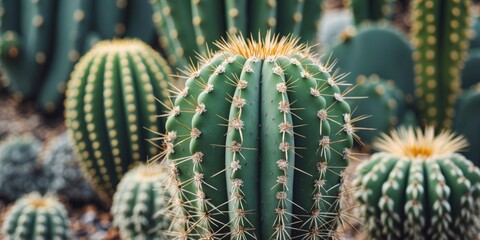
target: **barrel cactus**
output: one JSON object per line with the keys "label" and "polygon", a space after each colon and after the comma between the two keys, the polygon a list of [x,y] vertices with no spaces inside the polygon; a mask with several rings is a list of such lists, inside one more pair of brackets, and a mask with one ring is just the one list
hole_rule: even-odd
{"label": "barrel cactus", "polygon": [[293,237],[308,239],[329,239],[335,236],[335,230],[347,214],[341,210],[344,198],[342,193],[348,156],[355,137],[355,128],[353,124],[358,118],[352,118],[350,107],[345,101],[348,91],[341,91],[342,75],[330,76],[332,65],[321,63],[298,39],[282,37],[268,33],[264,39],[257,41],[252,38],[246,40],[241,36],[232,36],[216,43],[220,51],[203,58],[201,67],[191,69],[185,88],[179,91],[167,121],[163,147],[177,180],[174,203],[182,210],[177,218],[178,239],[215,239],[225,237],[233,239],[289,239]]}
{"label": "barrel cactus", "polygon": [[419,100],[419,109],[422,114],[422,120],[423,124],[433,125],[439,128],[451,128],[453,123],[452,119],[455,115],[454,106],[460,90],[460,84],[461,71],[467,56],[468,45],[469,45],[468,33],[472,21],[471,16],[471,0],[430,0],[426,1],[418,0],[413,1],[412,13],[413,19],[411,35],[415,37],[413,42],[415,49],[413,56],[415,63],[415,82],[417,86],[416,94]]}
{"label": "barrel cactus", "polygon": [[122,236],[127,239],[154,239],[165,240],[170,239],[168,236],[168,229],[171,223],[168,206],[169,198],[168,187],[170,176],[168,171],[162,166],[158,164],[151,164],[147,165],[141,165],[127,172],[117,187],[112,206],[112,212],[114,220],[114,225],[118,227]]}
{"label": "barrel cactus", "polygon": [[362,220],[371,239],[475,239],[480,231],[478,223],[480,219],[480,169],[460,154],[456,153],[467,145],[467,141],[445,130],[435,137],[433,127],[429,127],[423,133],[420,129],[404,128],[391,132],[391,136],[383,135],[375,146],[382,152],[374,154],[371,159],[358,167],[357,174],[354,184],[357,188],[356,197],[360,205],[359,210]]}
{"label": "barrel cactus", "polygon": [[237,1],[211,0],[207,1],[193,0],[177,0],[173,1],[165,0],[150,0],[155,10],[154,21],[160,34],[161,46],[166,50],[170,64],[183,67],[187,66],[189,58],[194,58],[196,51],[205,54],[209,45],[227,34],[241,34],[248,35],[252,33],[256,37],[258,32],[265,33],[269,29],[277,33],[301,37],[303,42],[314,43],[318,32],[323,0],[307,0],[303,1],[289,0],[249,0]]}
{"label": "barrel cactus", "polygon": [[42,196],[35,192],[27,195],[18,200],[7,213],[3,226],[2,231],[6,240],[20,239],[27,240],[50,239],[56,239],[63,240],[71,239],[69,228],[68,215],[63,205],[54,196]]}
{"label": "barrel cactus", "polygon": [[164,113],[165,108],[161,101],[167,103],[169,75],[171,71],[161,56],[147,45],[138,40],[114,40],[99,42],[80,60],[71,76],[66,95],[65,110],[66,124],[71,134],[76,150],[80,157],[80,161],[99,193],[107,194],[107,200],[111,197],[121,177],[133,164],[145,161],[158,153],[158,148],[152,144],[148,144],[146,140],[156,138],[158,132],[163,132],[163,122],[158,120],[157,116]]}

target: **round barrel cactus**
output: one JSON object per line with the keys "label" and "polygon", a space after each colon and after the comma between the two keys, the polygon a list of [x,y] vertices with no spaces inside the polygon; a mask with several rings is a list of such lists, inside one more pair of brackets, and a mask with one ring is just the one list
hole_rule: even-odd
{"label": "round barrel cactus", "polygon": [[98,42],[86,55],[82,57],[72,73],[66,94],[65,109],[66,124],[71,134],[76,150],[79,154],[81,163],[100,193],[106,193],[108,198],[113,195],[115,188],[123,174],[135,163],[145,161],[158,153],[158,148],[145,140],[157,138],[156,132],[163,132],[163,122],[157,120],[157,116],[163,113],[166,108],[159,101],[167,102],[168,93],[167,89],[171,71],[161,56],[147,45],[138,40],[115,40]]}
{"label": "round barrel cactus", "polygon": [[374,146],[382,152],[374,154],[370,159],[359,166],[357,170],[357,178],[354,182],[354,186],[358,187],[356,198],[360,205],[359,210],[362,220],[371,239],[475,239],[480,231],[478,223],[480,219],[480,169],[464,157],[456,152],[467,146],[467,142],[461,137],[457,137],[447,131],[443,131],[435,137],[433,127],[429,127],[423,133],[420,129],[406,128],[401,128],[397,131],[392,131],[391,137],[384,134]]}
{"label": "round barrel cactus", "polygon": [[327,239],[335,237],[335,230],[346,214],[340,210],[344,202],[342,192],[349,149],[353,143],[355,129],[350,107],[345,101],[347,92],[341,90],[341,75],[335,77],[330,75],[331,65],[321,63],[306,46],[298,43],[298,39],[275,36],[269,33],[263,40],[245,39],[241,36],[230,36],[228,40],[216,42],[219,52],[205,56],[200,67],[191,69],[185,88],[179,91],[167,121],[163,147],[177,180],[174,204],[181,210],[176,222],[178,231],[175,235],[181,239],[215,239],[219,238],[244,239],[289,239],[293,237],[307,239]]}
{"label": "round barrel cactus", "polygon": [[121,235],[127,239],[150,239],[165,240],[169,239],[167,231],[171,223],[168,209],[169,195],[167,191],[167,186],[170,177],[168,171],[163,167],[158,164],[152,164],[148,165],[141,165],[127,172],[117,187],[112,206],[112,212],[114,220],[114,224],[119,228]]}
{"label": "round barrel cactus", "polygon": [[35,192],[26,195],[17,201],[7,213],[2,229],[5,239],[6,240],[20,239],[25,240],[55,239],[62,240],[71,239],[69,228],[68,215],[63,205],[54,196],[42,196]]}

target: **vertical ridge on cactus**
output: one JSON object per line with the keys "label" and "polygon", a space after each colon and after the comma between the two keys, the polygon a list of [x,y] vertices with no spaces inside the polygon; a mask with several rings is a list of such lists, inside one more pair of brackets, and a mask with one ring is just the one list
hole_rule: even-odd
{"label": "vertical ridge on cactus", "polygon": [[239,35],[216,42],[219,51],[204,59],[198,68],[191,69],[185,88],[178,91],[176,100],[167,119],[163,154],[171,163],[172,171],[176,176],[177,182],[174,202],[181,211],[176,217],[179,231],[175,236],[179,239],[214,239],[226,237],[234,239],[288,239],[293,238],[318,239],[329,239],[335,237],[335,230],[343,218],[338,206],[343,204],[342,192],[349,151],[355,137],[355,122],[359,119],[351,117],[350,107],[345,101],[348,91],[341,91],[342,83],[336,76],[329,75],[332,65],[322,63],[296,38],[281,37],[267,33],[263,40],[246,39]]}
{"label": "vertical ridge on cactus", "polygon": [[371,239],[404,239],[408,238],[423,239],[474,239],[480,231],[478,224],[480,209],[480,169],[464,157],[456,152],[468,146],[466,139],[454,135],[448,131],[442,131],[436,137],[432,126],[424,130],[409,128],[401,128],[388,135],[384,134],[374,146],[382,152],[372,155],[370,160],[360,165],[357,170],[358,175],[353,184],[357,187],[356,198],[360,204],[359,211],[366,229]]}
{"label": "vertical ridge on cactus", "polygon": [[68,85],[65,107],[66,124],[72,136],[76,150],[79,154],[82,165],[99,191],[111,196],[122,175],[132,166],[156,155],[159,151],[156,146],[146,144],[146,139],[152,139],[156,137],[156,132],[163,132],[163,124],[157,118],[166,108],[155,99],[166,102],[168,95],[168,85],[171,71],[163,58],[149,46],[138,40],[115,40],[99,42],[77,64]]}

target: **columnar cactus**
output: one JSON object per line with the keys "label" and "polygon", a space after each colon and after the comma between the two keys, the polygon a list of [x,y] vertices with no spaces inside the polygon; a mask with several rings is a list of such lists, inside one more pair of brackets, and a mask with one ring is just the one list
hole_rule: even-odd
{"label": "columnar cactus", "polygon": [[69,82],[65,104],[66,124],[72,136],[76,150],[79,154],[82,165],[100,192],[106,193],[111,197],[122,175],[135,163],[145,161],[158,153],[158,149],[153,144],[148,144],[146,140],[156,138],[156,133],[163,131],[163,123],[157,120],[157,116],[162,114],[165,108],[158,100],[167,102],[169,75],[171,71],[161,56],[147,45],[138,40],[115,40],[99,42],[77,64]]}
{"label": "columnar cactus", "polygon": [[461,137],[456,137],[447,131],[443,131],[435,138],[433,127],[429,127],[423,133],[420,129],[404,128],[392,132],[391,136],[383,135],[375,146],[382,152],[374,154],[371,159],[358,167],[354,186],[358,187],[356,197],[360,205],[359,210],[362,220],[371,239],[475,239],[480,231],[478,223],[480,219],[480,170],[464,157],[456,152],[466,146],[467,142]]}
{"label": "columnar cactus", "polygon": [[341,92],[339,78],[330,75],[331,66],[320,63],[298,39],[282,38],[268,34],[263,40],[245,39],[239,35],[217,43],[220,52],[204,57],[201,67],[191,69],[185,88],[179,92],[168,118],[164,138],[165,155],[172,164],[172,170],[177,179],[176,205],[184,211],[176,218],[182,221],[176,236],[180,239],[215,239],[224,237],[234,239],[288,239],[292,238],[317,239],[329,239],[334,236],[336,228],[345,216],[341,209],[344,200],[342,192],[349,149],[353,143],[355,118],[351,117],[350,107],[345,101],[347,91]]}
{"label": "columnar cactus", "polygon": [[415,49],[413,56],[415,63],[415,72],[416,76],[415,80],[417,87],[416,94],[419,99],[419,107],[424,123],[439,128],[443,127],[448,128],[452,128],[452,119],[455,114],[454,105],[460,89],[460,78],[464,60],[466,59],[469,41],[467,36],[471,21],[471,0],[416,0],[412,2],[412,13],[413,19],[412,30],[413,42]]}
{"label": "columnar cactus", "polygon": [[203,1],[177,0],[173,1],[165,0],[150,0],[155,10],[154,20],[160,33],[161,45],[167,50],[169,63],[183,67],[187,66],[189,58],[194,58],[196,51],[205,54],[207,50],[205,45],[210,44],[227,33],[234,34],[241,33],[248,36],[251,32],[255,37],[258,32],[265,33],[268,29],[286,35],[300,36],[303,42],[314,42],[317,35],[320,19],[322,0],[307,0],[303,1],[291,0],[258,0],[232,1],[215,0]]}
{"label": "columnar cactus", "polygon": [[58,110],[63,98],[66,83],[75,64],[81,55],[90,49],[90,41],[94,40],[124,37],[139,38],[147,42],[153,43],[156,35],[152,20],[153,11],[148,0],[137,0],[133,1],[121,0],[106,0],[102,1],[86,0],[59,1],[53,0],[0,0],[0,61],[10,84],[9,88],[17,99],[34,99],[38,107],[47,112]]}
{"label": "columnar cactus", "polygon": [[7,213],[2,230],[4,234],[5,240],[10,240],[19,239],[26,240],[53,239],[66,240],[71,238],[69,229],[68,216],[67,212],[62,204],[53,196],[42,196],[39,194],[34,192],[27,195],[18,200]]}
{"label": "columnar cactus", "polygon": [[48,190],[48,186],[52,178],[51,170],[38,162],[37,160],[41,147],[40,141],[31,137],[11,137],[0,143],[0,198],[7,201],[14,201],[29,192],[36,191],[44,193]]}
{"label": "columnar cactus", "polygon": [[390,19],[393,14],[394,9],[394,0],[347,0],[347,5],[349,5],[352,10],[354,18],[356,24],[360,24],[366,21],[377,21]]}
{"label": "columnar cactus", "polygon": [[169,173],[164,167],[157,164],[150,164],[148,165],[142,165],[135,168],[126,173],[117,187],[112,206],[112,212],[114,220],[114,225],[118,227],[122,236],[127,239],[153,239],[168,240],[168,229],[171,223],[168,206],[169,200],[168,186],[170,177]]}

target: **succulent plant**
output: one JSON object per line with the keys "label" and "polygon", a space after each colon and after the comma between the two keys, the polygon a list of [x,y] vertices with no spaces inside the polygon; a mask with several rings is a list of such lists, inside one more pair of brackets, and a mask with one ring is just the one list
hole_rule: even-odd
{"label": "succulent plant", "polygon": [[464,154],[467,158],[472,160],[476,165],[476,166],[480,166],[480,148],[477,146],[480,146],[480,135],[478,130],[480,127],[480,114],[477,109],[480,103],[480,83],[478,83],[466,91],[461,95],[457,105],[457,112],[454,120],[454,129],[460,134],[464,135],[467,139],[470,145],[470,147]]}
{"label": "succulent plant", "polygon": [[413,54],[413,58],[415,62],[415,72],[416,94],[419,100],[419,110],[421,114],[423,124],[433,125],[438,128],[451,128],[453,124],[453,118],[455,114],[454,106],[460,90],[460,81],[461,71],[466,60],[469,41],[468,36],[468,32],[472,21],[470,11],[471,0],[430,0],[426,1],[416,0],[412,2],[412,11],[413,21],[411,34],[414,38],[413,42],[415,50]]}
{"label": "succulent plant", "polygon": [[158,164],[149,164],[147,165],[140,165],[126,173],[120,182],[115,193],[111,211],[114,219],[113,224],[118,227],[122,236],[127,239],[154,239],[165,240],[169,239],[168,232],[171,222],[169,212],[169,205],[170,199],[168,191],[170,174],[164,167]]}
{"label": "succulent plant", "polygon": [[246,39],[242,36],[232,36],[216,43],[220,51],[205,57],[200,67],[191,69],[185,88],[179,91],[167,121],[163,153],[171,163],[172,171],[176,174],[177,184],[174,192],[175,204],[182,210],[176,218],[178,233],[174,234],[178,239],[214,239],[224,237],[234,239],[289,239],[293,237],[308,239],[329,239],[335,236],[335,230],[348,215],[343,210],[345,170],[355,134],[354,124],[358,119],[351,116],[350,107],[345,101],[348,90],[341,92],[342,79],[330,76],[331,65],[321,63],[299,39],[282,37],[268,33],[263,40]]}
{"label": "succulent plant", "polygon": [[263,35],[269,29],[280,34],[297,36],[301,37],[303,42],[314,43],[318,32],[321,10],[323,0],[288,1],[264,0],[225,1],[221,0],[198,1],[180,0],[173,1],[163,0],[150,0],[155,10],[154,21],[160,34],[161,46],[167,51],[169,64],[183,67],[187,67],[189,58],[194,58],[196,51],[204,55],[207,51],[206,44],[210,44],[224,36],[227,32],[231,34],[242,34],[248,36],[251,32],[255,38],[260,31]]}
{"label": "succulent plant", "polygon": [[85,176],[84,170],[80,167],[78,158],[74,151],[70,137],[65,132],[49,142],[45,148],[41,157],[43,164],[51,170],[53,174],[53,179],[49,185],[49,191],[57,195],[64,197],[72,202],[88,202],[96,199],[96,194],[89,182],[87,180]]}
{"label": "succulent plant", "polygon": [[16,202],[6,215],[2,230],[5,235],[5,240],[21,239],[24,240],[56,239],[60,240],[65,239],[65,240],[70,239],[70,235],[68,219],[68,215],[63,205],[54,197],[50,195],[43,196],[35,192],[24,196]]}
{"label": "succulent plant", "polygon": [[469,51],[468,58],[465,62],[464,64],[465,64],[461,74],[461,89],[465,90],[470,88],[478,83],[480,83],[480,79],[478,77],[480,73],[480,48],[476,48],[478,49],[472,49]]}
{"label": "succulent plant", "polygon": [[53,0],[20,0],[0,0],[0,7],[0,60],[3,69],[9,81],[9,88],[17,99],[33,99],[38,107],[46,112],[52,112],[59,110],[63,97],[67,80],[75,64],[81,55],[91,48],[90,43],[94,39],[116,38],[125,36],[139,38],[145,41],[153,42],[157,38],[151,18],[153,11],[147,0],[128,1],[124,0],[106,0],[102,1],[86,0],[59,1]]}
{"label": "succulent plant", "polygon": [[159,150],[155,145],[146,142],[159,136],[155,133],[163,132],[163,122],[158,120],[157,116],[162,114],[166,108],[157,100],[167,102],[171,70],[160,55],[147,45],[138,40],[114,40],[98,42],[79,62],[71,76],[66,95],[65,110],[66,124],[73,138],[75,148],[80,157],[81,164],[97,189],[99,193],[104,195],[107,199],[112,196],[116,186],[125,172],[136,163],[144,162],[156,155]]}
{"label": "succulent plant", "polygon": [[50,169],[39,163],[37,160],[41,147],[41,142],[33,137],[9,137],[0,144],[0,197],[8,201],[14,201],[23,195],[30,192],[35,191],[45,193],[48,189],[49,184],[52,179],[52,175]]}
{"label": "succulent plant", "polygon": [[352,10],[354,18],[356,24],[360,24],[369,21],[376,21],[387,20],[391,18],[394,12],[394,6],[395,0],[366,0],[368,1],[360,0],[346,0],[347,4]]}
{"label": "succulent plant", "polygon": [[383,135],[375,145],[380,152],[371,156],[370,160],[363,163],[357,168],[357,177],[353,183],[358,189],[355,194],[360,205],[358,209],[370,239],[475,239],[480,231],[478,223],[480,219],[480,169],[460,154],[456,153],[467,145],[466,140],[461,137],[457,137],[446,130],[435,136],[434,127],[427,127],[423,133],[421,129],[407,128],[400,128],[396,131],[392,131],[391,136]]}

